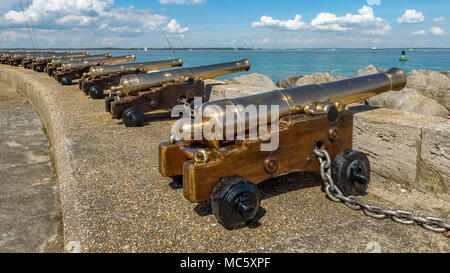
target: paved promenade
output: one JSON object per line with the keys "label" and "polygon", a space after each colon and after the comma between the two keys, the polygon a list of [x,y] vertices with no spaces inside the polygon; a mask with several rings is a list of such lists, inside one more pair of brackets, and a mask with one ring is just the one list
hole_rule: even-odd
{"label": "paved promenade", "polygon": [[[404,226],[388,220],[376,220],[366,217],[363,213],[329,201],[322,191],[320,177],[312,174],[294,174],[268,181],[260,185],[263,196],[259,218],[249,227],[234,231],[228,231],[218,224],[211,212],[209,204],[191,204],[184,199],[180,185],[170,179],[161,177],[158,171],[158,143],[168,140],[172,120],[161,116],[150,115],[145,126],[138,128],[127,128],[118,121],[111,119],[104,109],[104,102],[88,98],[75,86],[61,86],[48,76],[19,68],[0,66],[0,78],[21,91],[36,105],[48,129],[57,171],[64,227],[64,238],[65,250],[69,252],[288,252],[368,252],[376,250],[383,252],[450,252],[450,240],[442,235],[427,231],[417,226]],[[364,200],[382,205],[413,210],[420,213],[450,218],[450,207],[448,202],[430,197],[424,194],[403,188],[399,185],[382,183],[375,176]],[[4,97],[3,87],[0,93]]]}
{"label": "paved promenade", "polygon": [[26,100],[4,83],[0,81],[0,252],[63,252],[63,245],[60,226],[61,219],[56,196],[57,186],[53,168],[50,160],[48,142],[42,128],[41,122],[30,104]]}

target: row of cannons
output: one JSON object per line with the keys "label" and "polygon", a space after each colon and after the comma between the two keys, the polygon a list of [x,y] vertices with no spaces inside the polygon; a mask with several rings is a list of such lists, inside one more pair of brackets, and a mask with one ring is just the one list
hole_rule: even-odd
{"label": "row of cannons", "polygon": [[[202,97],[203,105],[191,110],[192,119],[175,121],[181,124],[178,131],[173,132],[168,141],[159,145],[159,170],[162,176],[182,180],[184,197],[194,203],[210,201],[213,214],[222,225],[228,229],[240,228],[253,221],[260,207],[261,197],[257,184],[272,178],[295,172],[320,172],[323,179],[334,180],[334,185],[346,196],[364,195],[370,180],[370,164],[366,155],[352,149],[353,114],[348,110],[347,105],[387,91],[403,89],[406,84],[406,77],[402,70],[394,67],[383,73],[328,83],[302,86],[283,89],[237,98],[212,101],[206,101],[204,80],[250,69],[250,62],[246,59],[233,62],[197,67],[172,69],[184,64],[180,59],[141,63],[121,63],[135,60],[134,56],[113,57],[109,54],[91,56],[87,53],[59,53],[49,52],[23,53],[3,53],[0,58],[1,63],[14,65],[46,73],[65,85],[77,80],[79,88],[94,99],[105,99],[106,110],[116,119],[122,118],[125,125],[131,127],[143,125],[146,113],[161,110],[169,110],[180,104],[190,107],[195,97]],[[252,130],[251,123],[247,121],[247,106],[278,106],[278,117],[265,117],[269,136],[278,136],[278,147],[273,150],[262,150],[261,145],[268,142],[266,138],[238,138],[235,129],[230,132],[224,130],[211,139],[203,136],[196,139],[186,136],[185,132],[193,132],[197,128],[211,128],[214,124],[227,123],[225,128],[236,128],[242,125],[246,134]],[[225,116],[230,109],[234,116],[230,123]],[[206,117],[201,111],[213,105]],[[279,126],[273,129],[270,125],[276,121]],[[320,154],[323,158],[320,164],[317,158]],[[261,119],[262,115],[259,111],[256,119]],[[200,115],[200,119],[193,118]]]}

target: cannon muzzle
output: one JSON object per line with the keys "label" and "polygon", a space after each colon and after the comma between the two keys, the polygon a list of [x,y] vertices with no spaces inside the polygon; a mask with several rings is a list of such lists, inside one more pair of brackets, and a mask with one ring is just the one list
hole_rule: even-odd
{"label": "cannon muzzle", "polygon": [[244,60],[233,62],[188,68],[176,69],[152,73],[128,75],[121,78],[120,85],[115,89],[120,91],[123,94],[127,94],[147,89],[152,87],[159,86],[165,82],[189,78],[200,79],[210,79],[224,75],[244,71],[248,71],[250,68],[250,62],[246,59],[242,59]]}
{"label": "cannon muzzle", "polygon": [[[245,130],[247,131],[254,120],[258,121],[259,116],[246,118],[246,112],[245,108],[250,105],[254,105],[258,108],[259,105],[266,105],[268,110],[272,105],[277,105],[279,108],[279,117],[270,117],[270,110],[267,111],[267,122],[268,124],[275,119],[290,115],[302,113],[309,113],[311,106],[329,103],[330,104],[337,105],[342,109],[345,105],[363,100],[387,91],[398,91],[402,89],[406,86],[407,80],[406,76],[402,70],[398,68],[391,68],[387,72],[322,84],[318,84],[308,85],[277,90],[254,95],[231,99],[226,99],[204,103],[201,107],[196,109],[197,115],[204,114],[200,124],[196,124],[193,120],[191,123],[183,123],[183,119],[178,121],[180,130],[174,137],[178,140],[190,142],[193,138],[186,140],[182,140],[183,131],[193,133],[195,127],[213,126],[215,124],[223,124],[223,136],[227,136],[226,132],[226,128],[233,128],[235,133],[238,123],[245,124]],[[203,139],[203,143],[210,147],[219,147],[223,141],[215,139],[209,140]],[[225,118],[227,114],[226,111],[233,111],[236,117],[230,121]],[[204,113],[197,113],[202,110]]]}
{"label": "cannon muzzle", "polygon": [[97,77],[110,74],[116,73],[120,73],[132,71],[139,71],[143,72],[163,69],[173,67],[182,66],[183,62],[181,58],[176,59],[156,61],[151,62],[131,63],[117,65],[103,66],[97,66],[91,67],[89,72],[87,74],[92,77]]}
{"label": "cannon muzzle", "polygon": [[80,68],[92,66],[103,65],[109,65],[124,62],[130,61],[134,61],[136,56],[132,55],[126,55],[128,56],[110,57],[112,58],[100,59],[102,58],[98,59],[87,60],[76,62],[62,64],[62,68],[67,70]]}

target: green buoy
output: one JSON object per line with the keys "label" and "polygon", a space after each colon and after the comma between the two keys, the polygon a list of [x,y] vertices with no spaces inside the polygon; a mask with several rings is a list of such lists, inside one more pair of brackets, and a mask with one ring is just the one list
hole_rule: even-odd
{"label": "green buoy", "polygon": [[405,50],[403,50],[401,54],[401,58],[400,56],[399,61],[408,61],[408,59],[407,59]]}

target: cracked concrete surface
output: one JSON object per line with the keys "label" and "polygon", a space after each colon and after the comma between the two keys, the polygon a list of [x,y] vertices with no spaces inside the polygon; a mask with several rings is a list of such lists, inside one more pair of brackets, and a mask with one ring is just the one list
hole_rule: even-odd
{"label": "cracked concrete surface", "polygon": [[47,140],[38,117],[30,103],[5,84],[0,81],[0,208],[0,252],[62,252],[62,246],[59,211],[56,195],[56,183],[53,169],[51,165]]}

